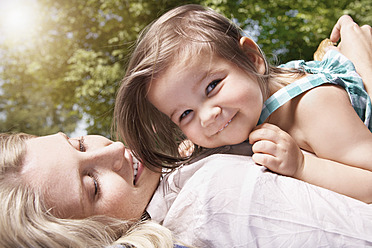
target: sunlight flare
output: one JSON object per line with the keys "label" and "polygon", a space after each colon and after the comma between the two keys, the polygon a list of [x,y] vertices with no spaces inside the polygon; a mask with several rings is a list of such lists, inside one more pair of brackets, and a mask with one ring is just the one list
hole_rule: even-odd
{"label": "sunlight flare", "polygon": [[7,0],[2,0],[2,2],[0,5],[3,13],[0,18],[0,25],[1,33],[8,39],[24,39],[28,38],[33,35],[36,31],[39,25],[38,21],[37,10],[37,6],[36,1],[30,0],[17,1]]}

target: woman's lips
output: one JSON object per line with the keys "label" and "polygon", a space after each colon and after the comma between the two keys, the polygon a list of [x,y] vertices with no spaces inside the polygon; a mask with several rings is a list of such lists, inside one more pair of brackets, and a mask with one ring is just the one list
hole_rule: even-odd
{"label": "woman's lips", "polygon": [[144,168],[142,163],[140,162],[133,156],[132,158],[133,164],[133,171],[134,175],[133,183],[135,186],[143,170],[143,168]]}

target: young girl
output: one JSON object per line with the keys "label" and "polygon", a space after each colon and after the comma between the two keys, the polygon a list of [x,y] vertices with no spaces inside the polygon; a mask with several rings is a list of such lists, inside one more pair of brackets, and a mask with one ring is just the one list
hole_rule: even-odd
{"label": "young girl", "polygon": [[[199,147],[213,148],[240,143],[248,139],[252,146],[254,161],[278,173],[300,179],[370,203],[372,199],[372,136],[369,130],[371,105],[361,79],[348,59],[336,51],[329,51],[321,62],[296,61],[279,68],[270,66],[257,45],[251,39],[241,36],[240,30],[226,18],[211,10],[197,5],[185,5],[170,11],[153,23],[141,36],[135,49],[116,101],[115,116],[120,133],[125,142],[144,163],[150,166],[171,167],[183,160],[178,153],[178,146],[186,137]],[[322,159],[301,152],[300,148],[316,155]]]}

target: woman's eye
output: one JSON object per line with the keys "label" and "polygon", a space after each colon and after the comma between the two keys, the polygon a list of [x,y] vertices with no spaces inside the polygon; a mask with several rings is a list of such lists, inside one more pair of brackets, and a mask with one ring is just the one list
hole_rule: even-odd
{"label": "woman's eye", "polygon": [[189,110],[184,111],[181,115],[179,119],[180,121],[186,117],[186,116],[192,112],[193,111],[189,109]]}
{"label": "woman's eye", "polygon": [[94,196],[96,196],[99,192],[99,185],[97,177],[94,175],[90,174],[88,175],[92,180],[94,188]]}
{"label": "woman's eye", "polygon": [[86,148],[84,142],[84,137],[82,136],[79,140],[79,151],[81,152],[85,152],[86,150]]}
{"label": "woman's eye", "polygon": [[223,80],[219,79],[217,80],[212,81],[210,84],[209,83],[206,89],[206,95],[209,95],[209,93]]}

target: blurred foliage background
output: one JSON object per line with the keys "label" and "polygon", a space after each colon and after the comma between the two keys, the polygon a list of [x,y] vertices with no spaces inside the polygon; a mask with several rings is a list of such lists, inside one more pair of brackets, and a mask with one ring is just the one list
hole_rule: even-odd
{"label": "blurred foliage background", "polygon": [[[138,33],[153,20],[171,8],[184,4],[195,3],[211,7],[236,22],[250,35],[255,39],[272,62],[281,63],[296,59],[311,60],[313,53],[321,40],[328,37],[333,26],[341,15],[350,14],[358,24],[372,24],[372,8],[370,0],[255,0],[208,0],[200,1],[163,0],[11,0],[5,5],[7,0],[1,0],[0,7],[0,132],[12,132],[19,131],[41,135],[62,131],[71,134],[77,127],[77,123],[82,120],[88,133],[110,135],[115,93],[125,72],[126,64]],[[19,14],[12,17],[13,12]]]}

